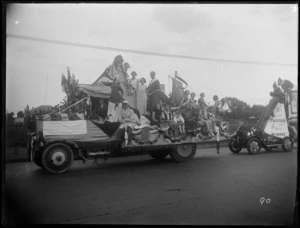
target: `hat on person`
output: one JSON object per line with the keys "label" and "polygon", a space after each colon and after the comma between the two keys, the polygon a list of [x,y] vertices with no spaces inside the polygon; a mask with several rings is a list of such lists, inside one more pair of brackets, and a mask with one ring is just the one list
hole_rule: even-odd
{"label": "hat on person", "polygon": [[124,104],[128,104],[128,101],[125,100],[121,103]]}

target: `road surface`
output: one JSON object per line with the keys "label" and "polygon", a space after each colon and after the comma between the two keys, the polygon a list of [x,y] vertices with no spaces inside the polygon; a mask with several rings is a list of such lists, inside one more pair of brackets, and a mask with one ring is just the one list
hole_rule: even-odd
{"label": "road surface", "polygon": [[239,154],[232,154],[227,148],[223,147],[219,156],[213,148],[198,149],[195,158],[187,163],[175,163],[168,156],[164,161],[155,160],[146,155],[140,156],[120,158],[111,158],[105,165],[101,159],[95,165],[91,159],[85,164],[80,161],[75,161],[69,172],[59,175],[49,175],[33,163],[27,162],[6,164],[4,192],[4,222],[9,225],[29,223],[48,224],[131,224],[228,225],[291,225],[293,221],[296,192],[297,160],[297,147],[291,152],[274,151],[270,152],[262,152],[258,155],[249,155],[245,149]]}

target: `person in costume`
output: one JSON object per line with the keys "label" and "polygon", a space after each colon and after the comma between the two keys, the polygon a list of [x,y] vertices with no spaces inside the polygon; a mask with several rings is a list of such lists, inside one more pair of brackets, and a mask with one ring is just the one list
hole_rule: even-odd
{"label": "person in costume", "polygon": [[180,106],[178,107],[183,108],[188,104],[190,99],[189,100],[190,91],[189,90],[185,90],[183,94],[182,101],[181,99]]}
{"label": "person in costume", "polygon": [[288,101],[290,101],[292,97],[292,93],[291,90],[294,86],[294,84],[288,80],[282,80],[280,77],[278,80],[278,87],[280,87],[284,93],[285,95],[285,102],[284,106],[286,114],[287,119],[288,117],[288,105],[289,105]]}
{"label": "person in costume", "polygon": [[127,145],[131,145],[132,135],[132,130],[134,126],[140,125],[140,121],[136,114],[134,112],[129,106],[127,101],[123,101],[122,106],[122,108],[120,112],[119,122],[122,124],[121,128],[125,127],[125,144]]}
{"label": "person in costume", "polygon": [[140,83],[137,88],[137,108],[139,111],[141,115],[145,115],[147,111],[147,91],[146,79],[142,77],[139,81]]}
{"label": "person in costume", "polygon": [[160,88],[160,84],[159,80],[155,78],[156,74],[154,71],[151,71],[150,74],[151,80],[148,86],[147,91],[148,100],[147,105],[147,110],[150,114],[151,118],[152,117],[152,113],[155,109],[158,103],[159,105],[160,101],[160,92],[161,92]]}
{"label": "person in costume", "polygon": [[185,132],[185,121],[179,110],[176,110],[175,112],[174,119],[173,117],[174,122],[178,125],[179,129],[179,132],[182,134],[186,133]]}

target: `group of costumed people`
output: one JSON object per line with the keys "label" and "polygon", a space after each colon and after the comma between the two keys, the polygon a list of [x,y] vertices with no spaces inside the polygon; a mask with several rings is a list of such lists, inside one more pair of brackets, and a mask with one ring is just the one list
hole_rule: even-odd
{"label": "group of costumed people", "polygon": [[209,107],[204,100],[205,94],[201,92],[200,98],[196,101],[196,94],[185,89],[179,103],[174,102],[172,95],[168,98],[162,90],[159,80],[155,78],[157,74],[153,71],[150,72],[150,83],[146,86],[146,79],[142,77],[138,79],[136,71],[131,71],[131,78],[127,72],[130,67],[130,63],[124,62],[123,56],[117,55],[113,62],[92,85],[100,85],[103,89],[106,85],[111,88],[111,95],[107,98],[92,98],[92,118],[100,120],[102,123],[107,122],[113,123],[114,122],[120,123],[125,129],[125,141],[127,145],[131,145],[132,135],[133,128],[139,127],[147,125],[152,126],[157,126],[163,131],[165,136],[173,142],[183,139],[177,135],[185,135],[189,132],[196,132],[196,136],[200,138],[210,138],[216,134],[217,140],[217,148],[219,148],[219,137],[224,131],[220,123],[220,116],[224,111],[222,107],[225,101],[221,102],[216,94],[213,98],[215,103]]}

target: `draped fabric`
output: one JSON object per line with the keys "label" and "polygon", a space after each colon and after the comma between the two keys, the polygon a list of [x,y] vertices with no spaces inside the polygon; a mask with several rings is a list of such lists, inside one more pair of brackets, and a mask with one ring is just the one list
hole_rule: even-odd
{"label": "draped fabric", "polygon": [[109,85],[109,84],[113,83],[113,80],[108,73],[109,69],[109,67],[104,70],[104,71],[94,83],[92,83],[92,85],[103,84]]}
{"label": "draped fabric", "polygon": [[128,93],[128,88],[127,84],[128,84],[130,79],[128,74],[124,69],[122,66],[118,66],[120,67],[118,68],[120,72],[118,81],[123,91],[123,97],[128,103],[132,108],[136,108],[137,106],[137,100],[136,93],[130,94],[132,93]]}
{"label": "draped fabric", "polygon": [[107,121],[102,124],[98,123],[97,122],[92,120],[93,123],[98,127],[107,135],[110,137],[117,131],[120,125],[120,124],[121,123],[117,122],[112,123]]}
{"label": "draped fabric", "polygon": [[111,86],[109,86],[102,84],[96,84],[94,85],[78,85],[80,90],[86,94],[93,97],[102,98],[109,98],[111,96],[111,92],[112,92]]}
{"label": "draped fabric", "polygon": [[182,99],[184,92],[183,86],[182,82],[179,81],[174,79],[173,77],[172,79],[172,92],[171,99],[173,103],[175,106],[179,106],[182,100]]}
{"label": "draped fabric", "polygon": [[107,116],[108,114],[108,120],[111,122],[118,122],[119,120],[120,114],[122,107],[122,103],[116,103],[108,102],[108,111]]}

